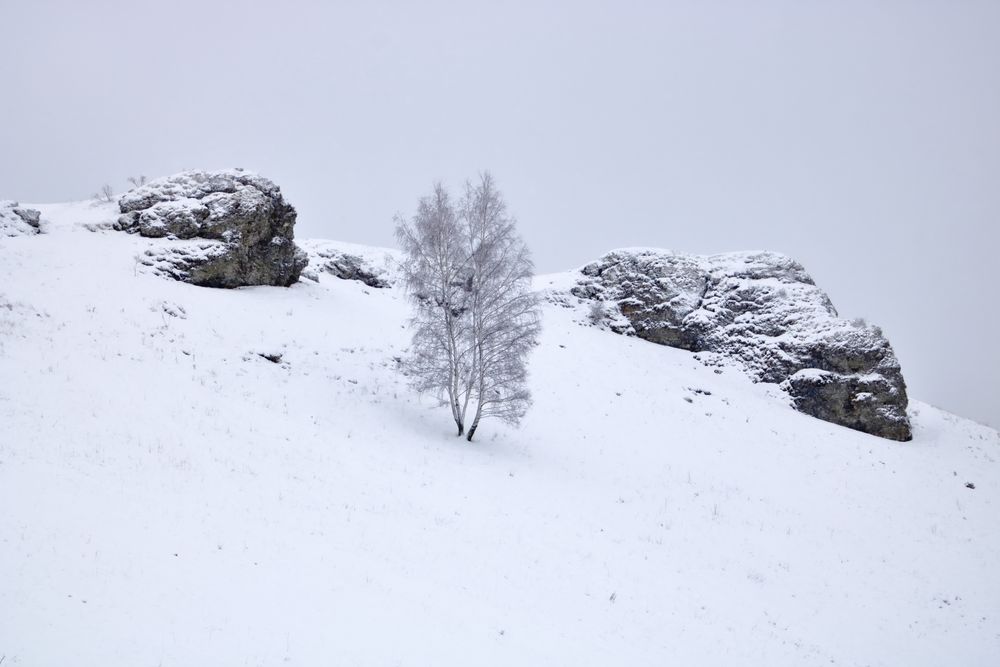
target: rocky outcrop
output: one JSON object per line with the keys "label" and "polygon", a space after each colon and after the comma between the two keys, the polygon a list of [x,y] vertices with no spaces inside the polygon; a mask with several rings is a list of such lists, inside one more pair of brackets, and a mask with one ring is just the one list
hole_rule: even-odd
{"label": "rocky outcrop", "polygon": [[605,304],[596,311],[613,330],[673,347],[719,353],[738,361],[756,381],[781,383],[797,409],[812,416],[878,436],[903,441],[911,439],[905,384],[898,362],[888,341],[877,327],[839,318],[830,300],[797,262],[777,253],[738,253],[709,256],[680,255],[660,249],[618,250],[583,268],[571,294]]}
{"label": "rocky outcrop", "polygon": [[164,238],[174,242],[195,239],[204,239],[195,243],[163,245],[146,253],[148,261],[161,272],[183,281],[202,286],[230,288],[253,285],[287,286],[296,282],[307,261],[306,255],[293,243],[296,210],[283,197],[277,185],[265,178],[239,169],[214,171],[189,171],[153,181],[129,191],[118,199],[121,214],[114,228],[152,238]]}
{"label": "rocky outcrop", "polygon": [[20,207],[17,201],[2,200],[0,204],[0,237],[10,237],[34,235],[40,233],[40,212],[34,209]]}
{"label": "rocky outcrop", "polygon": [[391,251],[331,241],[313,240],[307,242],[304,249],[309,259],[309,270],[302,276],[318,281],[320,273],[325,273],[340,279],[358,281],[370,287],[380,289],[391,287],[394,283],[394,271],[396,264],[396,259]]}

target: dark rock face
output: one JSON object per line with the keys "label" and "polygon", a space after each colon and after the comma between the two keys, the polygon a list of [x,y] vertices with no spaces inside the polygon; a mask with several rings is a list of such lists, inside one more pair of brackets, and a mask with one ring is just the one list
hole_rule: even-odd
{"label": "dark rock face", "polygon": [[6,200],[0,202],[0,237],[30,236],[40,233],[40,212],[34,209],[19,207],[18,202]]}
{"label": "dark rock face", "polygon": [[119,200],[121,214],[115,228],[151,238],[166,238],[171,240],[206,239],[215,242],[169,246],[147,253],[160,271],[180,280],[203,286],[228,288],[253,285],[287,286],[296,282],[307,263],[306,255],[293,243],[296,210],[285,201],[278,187],[268,179],[237,169],[217,171],[190,171],[156,180],[125,193]]}
{"label": "dark rock face", "polygon": [[780,384],[791,396],[796,409],[813,416],[874,435],[902,441],[911,439],[904,379],[891,346],[876,326],[840,319],[826,294],[817,287],[801,265],[777,253],[738,253],[703,257],[681,255],[659,250],[616,251],[583,268],[580,282],[570,291],[577,297],[615,303],[621,316],[608,322],[613,330],[662,344],[689,350],[717,352],[737,360],[755,380]]}
{"label": "dark rock face", "polygon": [[905,417],[905,402],[901,407],[897,399],[899,390],[905,392],[905,388],[894,385],[891,379],[876,373],[860,375],[842,374],[812,369],[807,369],[793,374],[783,385],[790,395],[797,410],[821,419],[862,431],[899,441],[906,441],[912,439],[909,424]]}

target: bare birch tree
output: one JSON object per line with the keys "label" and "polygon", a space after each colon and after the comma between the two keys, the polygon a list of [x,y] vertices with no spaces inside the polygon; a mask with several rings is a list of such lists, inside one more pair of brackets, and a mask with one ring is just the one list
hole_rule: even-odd
{"label": "bare birch tree", "polygon": [[431,195],[420,200],[416,214],[409,223],[398,219],[396,234],[404,252],[403,274],[414,308],[412,354],[407,364],[417,390],[433,393],[449,404],[460,436],[468,426],[467,439],[471,441],[483,417],[494,417],[516,425],[531,404],[526,371],[527,356],[536,343],[541,328],[537,298],[531,290],[533,267],[528,249],[516,231],[516,224],[490,174],[483,173],[476,184],[467,183],[465,195],[456,208],[440,183]]}
{"label": "bare birch tree", "polygon": [[410,223],[397,219],[396,235],[406,259],[402,266],[406,287],[414,306],[412,353],[407,365],[416,389],[422,392],[430,392],[447,399],[460,436],[464,433],[464,414],[462,408],[468,394],[464,379],[468,372],[466,365],[464,313],[466,296],[463,286],[464,256],[461,241],[461,228],[449,196],[440,183],[436,184],[432,195],[421,199],[416,213]]}

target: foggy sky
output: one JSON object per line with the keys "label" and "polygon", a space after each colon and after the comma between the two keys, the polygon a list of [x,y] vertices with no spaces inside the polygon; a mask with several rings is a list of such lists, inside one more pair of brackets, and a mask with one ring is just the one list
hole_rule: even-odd
{"label": "foggy sky", "polygon": [[749,249],[781,250],[802,262],[845,317],[865,317],[883,327],[901,361],[911,396],[1000,428],[1000,321],[996,274],[1000,215],[1000,3],[994,2],[466,2],[445,3],[169,2],[0,2],[0,197],[43,203],[85,198],[108,182],[121,191],[129,174],[165,175],[185,168],[241,166],[273,178],[300,212],[296,235],[392,246],[392,215],[409,212],[437,178],[455,186],[485,167],[495,174],[543,273],[579,266],[618,246],[655,246],[696,253]]}

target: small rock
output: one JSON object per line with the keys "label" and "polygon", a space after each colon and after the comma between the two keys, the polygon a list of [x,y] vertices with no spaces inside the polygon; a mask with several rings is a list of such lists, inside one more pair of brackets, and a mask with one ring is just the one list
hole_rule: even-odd
{"label": "small rock", "polygon": [[0,204],[0,237],[11,237],[36,235],[40,233],[40,212],[34,209],[21,208],[16,201],[2,200]]}
{"label": "small rock", "polygon": [[258,357],[259,356],[263,358],[272,363],[277,364],[281,363],[283,356],[281,353],[258,353]]}

